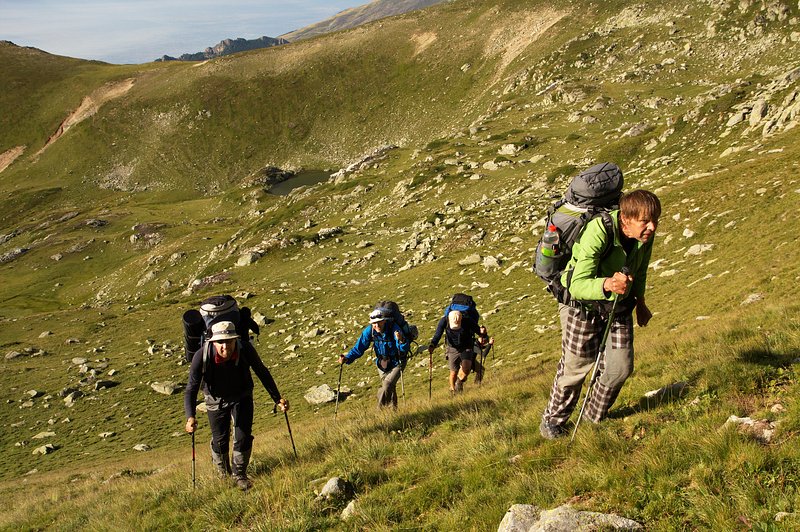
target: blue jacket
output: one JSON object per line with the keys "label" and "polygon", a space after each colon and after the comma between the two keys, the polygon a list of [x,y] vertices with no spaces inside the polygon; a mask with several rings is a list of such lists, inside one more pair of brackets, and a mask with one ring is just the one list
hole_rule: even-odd
{"label": "blue jacket", "polygon": [[[383,371],[388,371],[405,362],[411,344],[404,337],[401,343],[395,337],[395,332],[399,332],[402,338],[402,332],[399,326],[392,322],[388,322],[382,334],[372,330],[372,326],[368,325],[362,332],[357,342],[345,357],[345,362],[349,364],[362,356],[372,344],[376,357],[376,366]],[[380,363],[383,358],[388,361],[384,369]]]}

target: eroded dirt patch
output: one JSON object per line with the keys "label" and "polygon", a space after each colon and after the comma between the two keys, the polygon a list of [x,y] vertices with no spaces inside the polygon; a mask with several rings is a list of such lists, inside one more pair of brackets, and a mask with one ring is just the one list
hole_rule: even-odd
{"label": "eroded dirt patch", "polygon": [[437,37],[436,33],[432,32],[427,32],[420,34],[415,34],[411,36],[411,40],[415,43],[416,47],[413,56],[420,54],[434,42],[436,41]]}
{"label": "eroded dirt patch", "polygon": [[24,151],[26,147],[24,146],[17,146],[10,149],[0,155],[0,173],[4,170],[18,158]]}
{"label": "eroded dirt patch", "polygon": [[498,70],[500,76],[507,66],[525,51],[528,46],[537,40],[551,27],[557,23],[569,13],[545,8],[545,10],[530,13],[523,17],[518,17],[515,21],[511,21],[494,31],[487,41],[488,45],[485,51],[486,56],[501,55],[501,60]]}
{"label": "eroded dirt patch", "polygon": [[121,96],[128,92],[136,81],[133,77],[119,82],[108,83],[94,91],[90,95],[85,97],[77,109],[64,120],[53,135],[51,135],[44,147],[36,154],[39,155],[73,126],[77,124],[96,113],[104,103]]}

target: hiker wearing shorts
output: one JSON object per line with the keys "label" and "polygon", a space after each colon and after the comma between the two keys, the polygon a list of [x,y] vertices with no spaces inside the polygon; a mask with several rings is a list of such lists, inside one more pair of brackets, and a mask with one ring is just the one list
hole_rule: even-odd
{"label": "hiker wearing shorts", "polygon": [[[647,325],[652,315],[645,302],[645,288],[654,237],[661,211],[660,201],[655,194],[644,190],[636,190],[621,196],[618,210],[609,212],[613,223],[613,235],[607,235],[600,217],[592,219],[572,248],[572,257],[561,278],[561,283],[567,288],[572,299],[569,305],[558,303],[562,330],[562,352],[548,402],[540,426],[540,434],[550,440],[567,434],[566,425],[578,401],[583,383],[597,359],[598,367],[594,386],[589,385],[591,391],[584,414],[588,420],[598,423],[604,419],[634,367],[633,332],[633,310],[639,327]],[[619,296],[604,353],[598,353],[615,294]],[[613,238],[613,245],[605,253],[607,238]],[[623,266],[630,270],[630,276],[622,273]]]}
{"label": "hiker wearing shorts", "polygon": [[[211,446],[212,461],[221,477],[232,475],[238,487],[248,489],[251,485],[246,473],[252,449],[252,427],[254,411],[252,369],[281,411],[286,412],[289,408],[288,401],[282,398],[270,373],[251,344],[241,340],[232,321],[221,321],[211,326],[211,336],[203,346],[193,354],[184,400],[185,412],[187,417],[186,431],[192,433],[197,429],[196,412],[197,393],[202,381],[205,403],[212,435]],[[232,460],[229,460],[229,443],[231,432],[231,420],[233,420],[233,447]]]}
{"label": "hiker wearing shorts", "polygon": [[382,308],[377,308],[371,312],[369,317],[370,325],[363,330],[357,342],[346,355],[340,355],[339,364],[345,363],[349,364],[363,355],[372,344],[376,357],[375,361],[381,381],[381,386],[377,394],[377,402],[378,408],[391,406],[396,410],[398,401],[396,385],[404,369],[410,347],[410,342],[404,338],[400,327],[392,320],[388,309]]}
{"label": "hiker wearing shorts", "polygon": [[440,319],[428,348],[431,355],[444,334],[445,340],[445,355],[450,369],[449,380],[449,387],[451,394],[463,392],[463,386],[473,366],[475,355],[474,347],[475,335],[479,333],[478,324],[473,321],[467,314],[457,310],[450,310],[448,314]]}

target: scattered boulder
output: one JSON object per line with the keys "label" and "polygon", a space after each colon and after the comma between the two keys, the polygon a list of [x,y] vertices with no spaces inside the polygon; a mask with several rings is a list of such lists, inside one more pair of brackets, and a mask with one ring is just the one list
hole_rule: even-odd
{"label": "scattered boulder", "polygon": [[342,520],[346,521],[355,515],[356,515],[356,511],[355,500],[351,500],[342,512],[340,516]]}
{"label": "scattered boulder", "polygon": [[646,392],[640,401],[640,406],[645,409],[648,409],[683,397],[687,392],[689,385],[686,381],[680,381],[662,387],[658,389]]}
{"label": "scattered boulder", "polygon": [[87,360],[88,359],[80,357],[76,357],[71,359],[72,364],[80,366],[81,365],[86,364]]}
{"label": "scattered boulder", "polygon": [[6,353],[5,358],[7,360],[11,360],[18,357],[22,356],[22,353],[15,351],[10,351]]}
{"label": "scattered boulder", "polygon": [[336,392],[330,388],[328,384],[321,384],[323,385],[309,388],[304,395],[304,399],[310,404],[317,405],[336,401]]}
{"label": "scattered boulder", "polygon": [[723,427],[731,425],[737,426],[740,433],[750,435],[760,442],[766,444],[770,443],[777,427],[777,422],[772,422],[766,419],[758,420],[754,420],[749,417],[738,417],[732,414],[725,423]]}
{"label": "scattered boulder", "polygon": [[746,299],[742,301],[741,305],[746,305],[754,303],[763,299],[763,294],[759,293],[755,293],[748,295]]}
{"label": "scattered boulder", "polygon": [[142,452],[148,451],[152,448],[148,445],[143,443],[142,443],[135,445],[133,448],[134,450]]}
{"label": "scattered boulder", "polygon": [[101,438],[104,439],[115,436],[117,434],[114,432],[104,432],[97,435]]}
{"label": "scattered boulder", "polygon": [[51,431],[45,431],[47,432],[42,432],[38,433],[31,438],[34,439],[42,439],[46,438],[53,437],[57,434],[56,433]]}
{"label": "scattered boulder", "polygon": [[697,256],[712,249],[714,245],[712,244],[697,244],[690,247],[684,254],[684,256]]}
{"label": "scattered boulder", "polygon": [[629,531],[644,530],[644,526],[635,521],[612,514],[576,510],[567,504],[554,509],[541,511],[533,505],[514,504],[509,510],[498,528],[498,532],[571,532],[576,530],[585,531],[606,531],[610,530]]}
{"label": "scattered boulder", "polygon": [[501,522],[498,528],[498,532],[528,532],[538,520],[540,511],[536,506],[523,504],[513,504],[506,513]]}
{"label": "scattered boulder", "polygon": [[487,256],[483,258],[482,266],[486,269],[498,269],[500,266],[500,260],[493,256]]}
{"label": "scattered boulder", "polygon": [[71,407],[75,404],[75,400],[80,397],[84,395],[81,391],[77,390],[68,394],[64,399],[65,406]]}
{"label": "scattered boulder", "polygon": [[32,455],[44,455],[49,454],[57,450],[56,446],[52,444],[47,444],[37,448],[33,450]]}
{"label": "scattered boulder", "polygon": [[354,488],[349,482],[339,477],[331,477],[324,486],[316,499],[318,501],[343,501],[351,499],[354,495]]}
{"label": "scattered boulder", "polygon": [[159,393],[166,395],[172,395],[177,393],[183,389],[183,386],[173,382],[169,381],[163,382],[155,382],[150,385],[153,390]]}
{"label": "scattered boulder", "polygon": [[480,263],[482,259],[479,254],[475,253],[468,256],[458,261],[458,264],[462,266],[466,266]]}
{"label": "scattered boulder", "polygon": [[32,398],[37,398],[45,394],[44,393],[44,392],[32,389],[27,391],[26,394]]}
{"label": "scattered boulder", "polygon": [[254,263],[258,261],[262,257],[261,253],[255,251],[251,251],[239,257],[236,263],[237,266],[241,267],[249,265]]}

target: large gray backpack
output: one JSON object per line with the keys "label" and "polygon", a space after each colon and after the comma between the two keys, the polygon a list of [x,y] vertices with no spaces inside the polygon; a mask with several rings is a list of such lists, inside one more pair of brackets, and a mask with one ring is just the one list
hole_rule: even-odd
{"label": "large gray backpack", "polygon": [[548,284],[547,288],[560,303],[569,304],[570,298],[568,289],[561,282],[561,277],[572,256],[572,247],[579,238],[586,224],[595,217],[601,217],[606,233],[611,238],[607,238],[603,256],[607,255],[613,244],[613,224],[609,211],[617,209],[623,185],[623,174],[616,164],[606,162],[595,165],[583,171],[573,178],[564,196],[556,202],[548,209],[545,224],[545,230],[552,224],[557,228],[559,243],[557,253],[551,257],[542,253],[542,238],[537,245],[534,264],[534,272]]}

